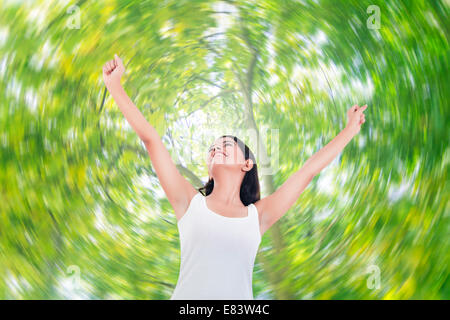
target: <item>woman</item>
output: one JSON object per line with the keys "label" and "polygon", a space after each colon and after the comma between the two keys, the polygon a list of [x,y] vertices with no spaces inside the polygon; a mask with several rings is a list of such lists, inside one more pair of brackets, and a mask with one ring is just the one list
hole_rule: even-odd
{"label": "woman", "polygon": [[237,137],[226,135],[219,137],[209,149],[207,160],[209,180],[205,186],[197,190],[179,173],[157,132],[146,120],[127,95],[120,82],[121,77],[125,69],[120,58],[116,54],[114,58],[103,66],[103,78],[107,88],[129,123],[144,143],[162,187],[174,210],[180,235],[181,259],[179,278],[171,299],[253,299],[252,284],[252,275],[255,257],[263,234],[287,212],[313,178],[334,159],[358,132],[365,119],[363,112],[367,107],[354,106],[347,111],[348,121],[347,126],[329,143],[315,154],[296,172],[285,181],[283,185],[270,195],[261,200],[256,160],[249,148]]}

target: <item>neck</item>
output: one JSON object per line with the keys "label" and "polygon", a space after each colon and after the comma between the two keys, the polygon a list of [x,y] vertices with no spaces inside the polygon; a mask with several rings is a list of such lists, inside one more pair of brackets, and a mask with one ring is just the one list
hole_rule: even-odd
{"label": "neck", "polygon": [[228,205],[240,206],[243,204],[240,198],[240,187],[243,179],[242,175],[231,174],[231,173],[224,170],[226,172],[220,172],[214,176],[214,187],[209,197],[223,204]]}

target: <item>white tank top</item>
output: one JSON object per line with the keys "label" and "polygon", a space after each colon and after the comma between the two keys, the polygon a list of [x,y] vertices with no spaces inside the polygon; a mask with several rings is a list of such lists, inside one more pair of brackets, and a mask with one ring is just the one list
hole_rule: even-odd
{"label": "white tank top", "polygon": [[247,205],[248,216],[233,218],[220,215],[208,209],[205,198],[199,191],[192,199],[186,212],[178,222],[181,257],[179,279],[170,299],[203,300],[253,300],[252,281],[252,276],[255,259],[261,239],[257,209],[254,204]]}

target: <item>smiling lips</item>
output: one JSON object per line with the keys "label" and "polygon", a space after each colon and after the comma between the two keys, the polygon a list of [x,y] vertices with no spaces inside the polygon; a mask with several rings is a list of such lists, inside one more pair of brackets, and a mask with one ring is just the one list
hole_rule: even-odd
{"label": "smiling lips", "polygon": [[217,152],[214,154],[214,158],[217,154],[221,154],[226,157],[225,153],[223,152]]}

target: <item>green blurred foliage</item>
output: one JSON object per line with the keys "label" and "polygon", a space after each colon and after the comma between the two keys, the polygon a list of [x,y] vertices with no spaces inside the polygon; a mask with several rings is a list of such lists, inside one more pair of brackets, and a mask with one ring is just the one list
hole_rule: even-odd
{"label": "green blurred foliage", "polygon": [[[1,0],[0,21],[0,299],[169,299],[176,283],[179,269],[179,240],[174,213],[163,192],[144,147],[102,84],[101,67],[118,52],[127,67],[122,83],[133,101],[161,136],[184,175],[198,187],[208,173],[202,159],[208,147],[197,138],[210,127],[227,134],[232,128],[246,128],[253,118],[257,128],[265,127],[279,130],[279,141],[266,141],[265,149],[279,151],[279,163],[270,179],[272,190],[265,181],[265,195],[277,188],[315,152],[345,128],[347,109],[354,104],[369,104],[361,131],[332,164],[315,178],[288,213],[264,235],[256,261],[253,277],[255,299],[449,299],[449,188],[448,177],[449,97],[448,1],[379,1],[375,0],[265,1],[82,1],[67,3],[44,1],[18,2]],[[368,29],[369,5],[380,7],[380,29]],[[79,28],[71,28],[79,13]]]}

